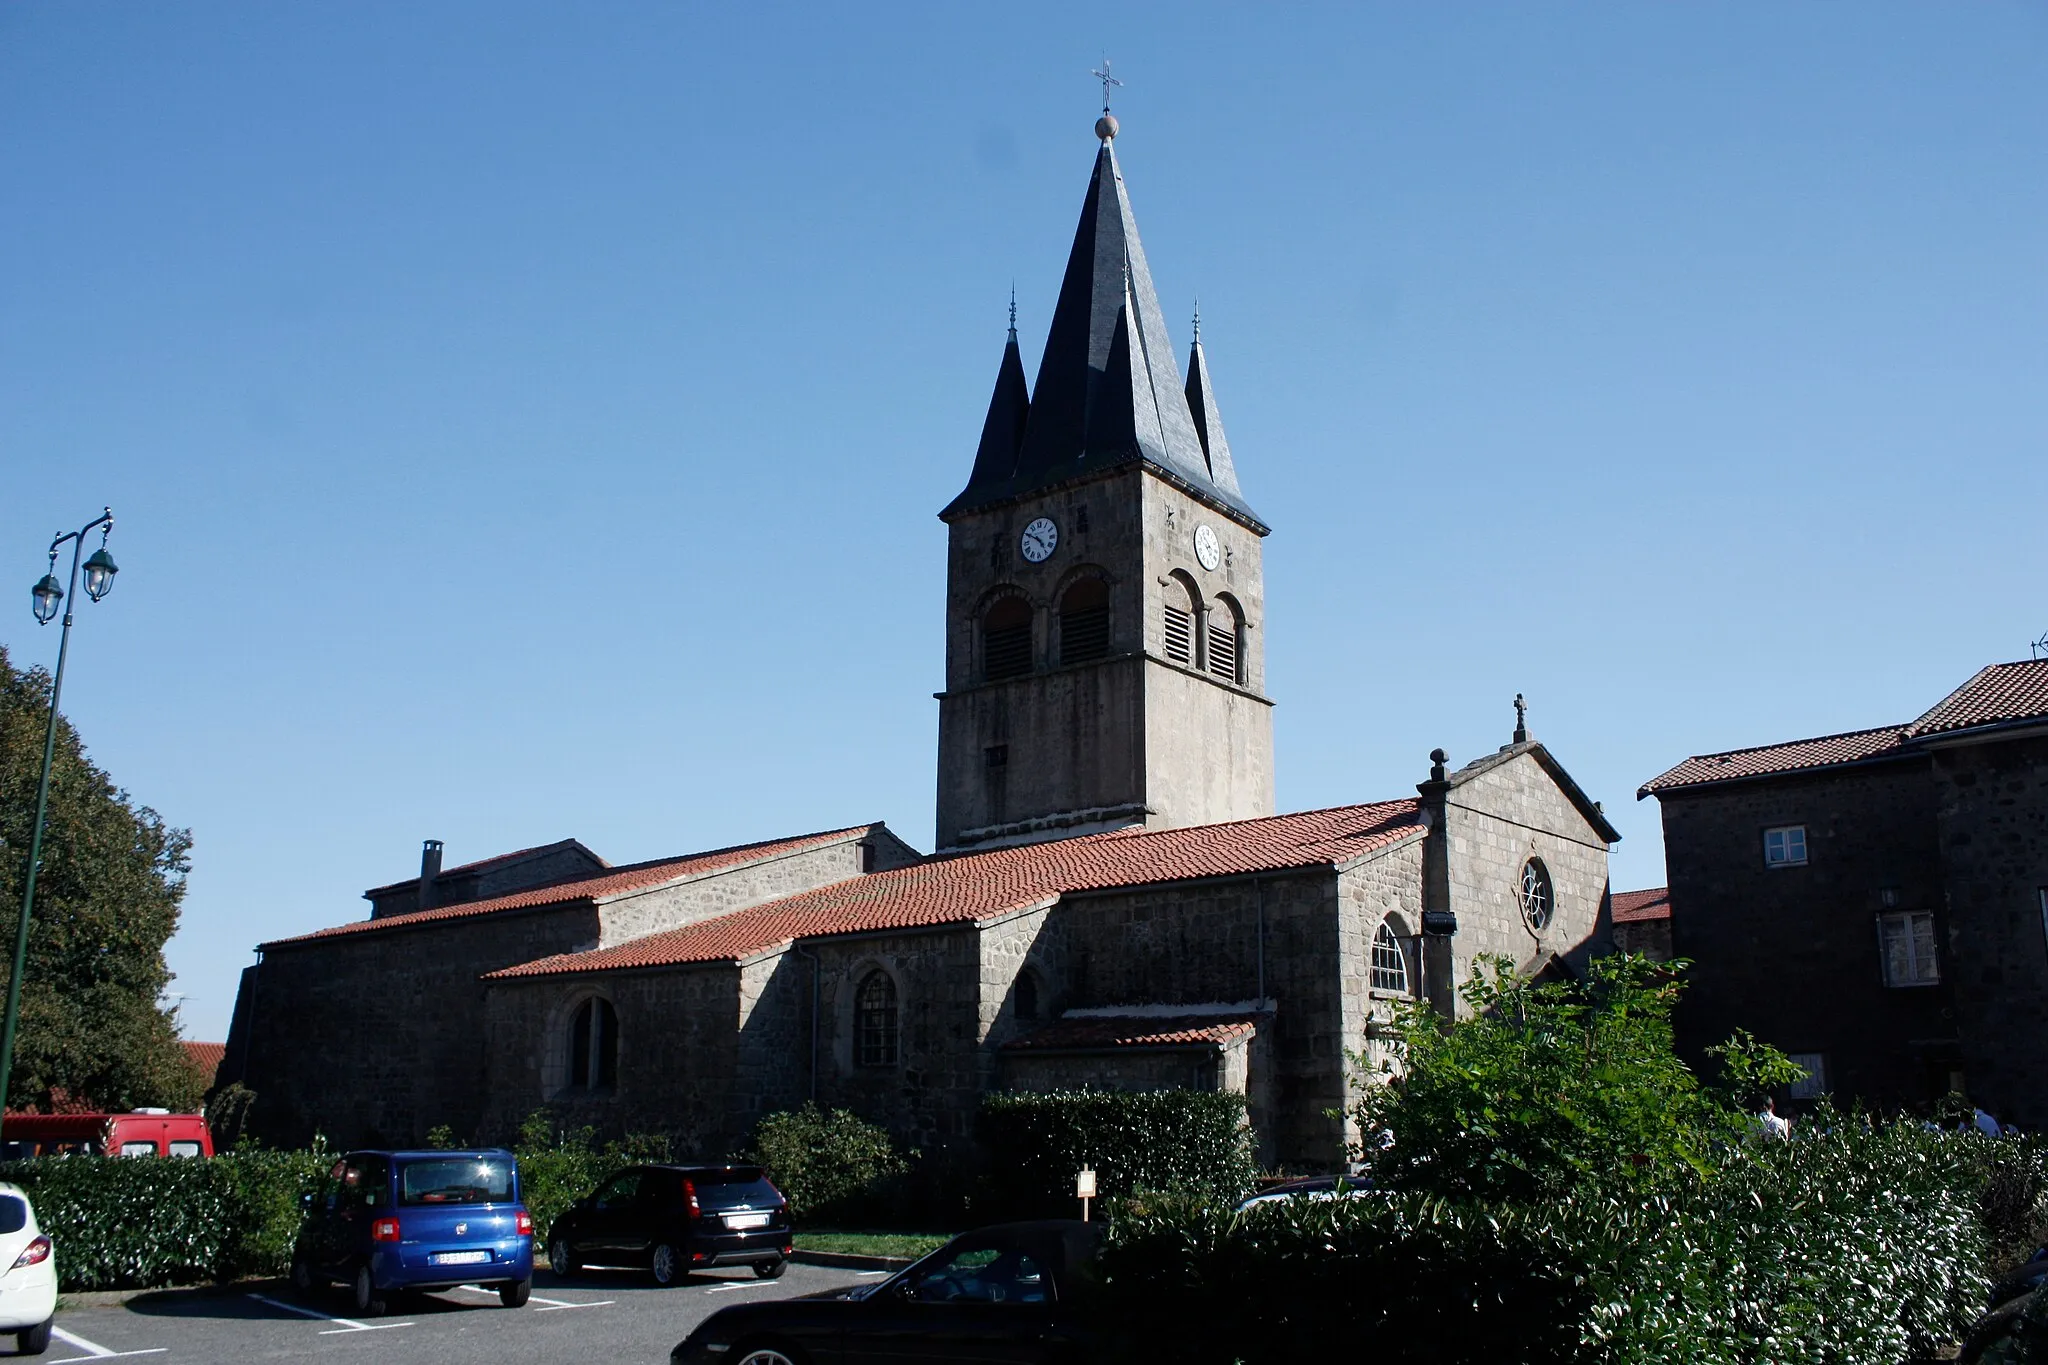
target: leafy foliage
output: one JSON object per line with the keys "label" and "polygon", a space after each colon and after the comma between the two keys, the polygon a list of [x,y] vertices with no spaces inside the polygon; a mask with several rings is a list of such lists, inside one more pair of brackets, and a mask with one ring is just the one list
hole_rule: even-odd
{"label": "leafy foliage", "polygon": [[[60,718],[9,1100],[15,1110],[90,1107],[116,1111],[149,1104],[187,1111],[197,1106],[204,1083],[178,1042],[175,1016],[157,1003],[170,977],[162,950],[177,925],[192,839],[132,799],[86,758],[78,732]],[[0,984],[5,982],[19,915],[49,708],[50,677],[40,669],[17,671],[0,648],[0,901]]]}
{"label": "leafy foliage", "polygon": [[1730,1086],[1704,1087],[1672,1051],[1671,1011],[1679,990],[1679,968],[1619,954],[1594,960],[1584,983],[1539,984],[1516,976],[1505,958],[1483,958],[1462,991],[1473,1016],[1450,1024],[1420,1004],[1402,1012],[1393,1029],[1403,1073],[1390,1084],[1366,1084],[1353,1108],[1358,1127],[1368,1138],[1356,1153],[1381,1187],[1434,1193],[1445,1197],[1524,1200],[1551,1197],[1589,1183],[1655,1187],[1708,1172],[1719,1149],[1743,1137],[1754,1124],[1743,1104],[1750,1092],[1788,1083],[1800,1073],[1783,1055],[1741,1036],[1719,1051]]}
{"label": "leafy foliage", "polygon": [[992,1162],[993,1201],[1003,1213],[1071,1216],[1077,1211],[1073,1185],[1079,1169],[1095,1169],[1100,1197],[1113,1198],[1140,1192],[1186,1193],[1232,1202],[1250,1191],[1256,1171],[1244,1095],[1184,1090],[1141,1092],[1083,1090],[1058,1092],[999,1092],[984,1096],[979,1113],[979,1130]]}
{"label": "leafy foliage", "polygon": [[825,1110],[812,1101],[798,1109],[765,1115],[741,1150],[747,1159],[759,1163],[788,1200],[795,1217],[828,1219],[857,1215],[885,1184],[906,1174],[911,1167],[884,1130],[845,1110]]}

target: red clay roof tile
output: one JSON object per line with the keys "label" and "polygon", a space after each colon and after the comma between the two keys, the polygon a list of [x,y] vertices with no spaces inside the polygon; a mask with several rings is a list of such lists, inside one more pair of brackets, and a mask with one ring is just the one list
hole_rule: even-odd
{"label": "red clay roof tile", "polygon": [[1784,774],[1891,756],[1905,748],[1906,728],[1892,726],[1689,758],[1639,788],[1638,797],[1659,792],[1736,779]]}
{"label": "red clay roof tile", "polygon": [[1121,1016],[1087,1016],[1062,1018],[1005,1045],[1005,1050],[1023,1051],[1092,1050],[1127,1047],[1163,1047],[1226,1043],[1255,1033],[1258,1016],[1246,1013],[1192,1013],[1178,1016],[1127,1015]]}
{"label": "red clay roof tile", "polygon": [[1650,889],[1614,893],[1611,898],[1613,923],[1623,923],[1664,920],[1672,917],[1668,888],[1659,887]]}
{"label": "red clay roof tile", "polygon": [[942,858],[855,878],[602,950],[558,955],[490,973],[488,979],[738,960],[799,938],[978,921],[1045,904],[1065,893],[1344,863],[1421,833],[1417,800],[1408,799],[1212,825],[1153,831],[1135,829]]}
{"label": "red clay roof tile", "polygon": [[1953,732],[1980,726],[2048,718],[2048,659],[2040,659],[1987,666],[1912,723],[1907,732],[1915,738]]}
{"label": "red clay roof tile", "polygon": [[221,1042],[203,1042],[183,1041],[182,1045],[190,1062],[204,1075],[210,1086],[225,1056],[226,1044]]}

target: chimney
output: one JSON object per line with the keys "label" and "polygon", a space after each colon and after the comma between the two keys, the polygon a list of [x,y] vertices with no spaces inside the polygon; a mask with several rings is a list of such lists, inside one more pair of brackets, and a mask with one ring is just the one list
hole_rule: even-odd
{"label": "chimney", "polygon": [[434,901],[434,884],[441,872],[443,845],[441,840],[429,839],[423,843],[418,891],[418,908],[422,910],[432,908]]}

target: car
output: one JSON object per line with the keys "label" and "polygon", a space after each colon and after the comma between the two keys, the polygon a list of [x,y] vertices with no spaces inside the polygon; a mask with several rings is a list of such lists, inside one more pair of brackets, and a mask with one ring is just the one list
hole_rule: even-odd
{"label": "car", "polygon": [[735,1305],[712,1314],[671,1351],[671,1365],[818,1365],[912,1359],[926,1363],[1004,1361],[1027,1365],[1078,1365],[1104,1355],[1096,1304],[1102,1225],[1068,1219],[998,1225],[962,1235],[890,1277],[874,1284],[795,1298]]}
{"label": "car", "polygon": [[302,1294],[336,1280],[349,1287],[357,1316],[381,1315],[393,1293],[479,1285],[497,1288],[502,1305],[517,1308],[529,1301],[533,1266],[533,1220],[522,1202],[517,1161],[511,1152],[501,1149],[355,1151],[337,1161],[318,1187],[303,1197],[304,1216],[291,1257],[291,1280]]}
{"label": "car", "polygon": [[1322,1200],[1354,1197],[1370,1192],[1373,1187],[1369,1177],[1332,1174],[1300,1177],[1278,1182],[1259,1191],[1241,1202],[1236,1208],[1241,1212],[1258,1205],[1299,1198]]}
{"label": "car", "polygon": [[146,1108],[123,1113],[35,1114],[7,1114],[0,1124],[0,1154],[9,1159],[62,1155],[89,1155],[211,1157],[215,1153],[206,1118],[201,1114],[174,1114],[163,1108]]}
{"label": "car", "polygon": [[1957,1365],[2036,1365],[2048,1357],[2048,1287],[2042,1287],[1991,1310],[1975,1324],[1957,1356]]}
{"label": "car", "polygon": [[1994,1286],[1989,1295],[1987,1307],[1994,1308],[2030,1293],[2048,1282],[2048,1245],[2043,1245],[2035,1250],[2028,1259]]}
{"label": "car", "polygon": [[631,1267],[648,1269],[659,1286],[680,1284],[694,1270],[720,1266],[749,1265],[757,1277],[770,1280],[783,1274],[793,1247],[788,1202],[758,1165],[744,1164],[635,1165],[619,1173],[558,1217],[550,1229],[548,1247],[549,1266],[558,1276],[573,1276],[587,1267]]}
{"label": "car", "polygon": [[0,1333],[14,1333],[20,1355],[41,1355],[49,1348],[57,1297],[56,1258],[52,1239],[40,1230],[32,1204],[25,1192],[13,1183],[0,1183],[0,1264],[9,1267],[0,1278]]}

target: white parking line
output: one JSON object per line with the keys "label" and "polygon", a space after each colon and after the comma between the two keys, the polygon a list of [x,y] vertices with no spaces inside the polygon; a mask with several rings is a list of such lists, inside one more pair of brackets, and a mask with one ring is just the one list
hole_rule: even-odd
{"label": "white parking line", "polygon": [[[614,1305],[616,1300],[577,1302],[557,1300],[536,1295],[530,1295],[530,1302],[547,1305],[534,1311],[540,1312]],[[457,1287],[466,1291],[497,1297],[498,1291],[474,1285],[463,1285]]]}
{"label": "white parking line", "polygon": [[51,1335],[79,1350],[86,1352],[83,1356],[66,1357],[50,1362],[50,1365],[59,1365],[63,1362],[108,1358],[128,1357],[152,1354],[165,1353],[168,1348],[152,1348],[128,1351],[117,1351],[82,1338],[60,1327],[52,1326]]}
{"label": "white parking line", "polygon": [[332,1315],[251,1292],[245,1297],[282,1310],[308,1317],[342,1324],[338,1328],[323,1330],[320,1335],[340,1334],[348,1332],[386,1330],[417,1325],[411,1321],[371,1324]]}
{"label": "white parking line", "polygon": [[705,1290],[706,1293],[731,1292],[738,1290],[744,1290],[770,1287],[774,1282],[763,1280],[733,1282],[710,1287]]}

